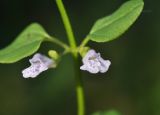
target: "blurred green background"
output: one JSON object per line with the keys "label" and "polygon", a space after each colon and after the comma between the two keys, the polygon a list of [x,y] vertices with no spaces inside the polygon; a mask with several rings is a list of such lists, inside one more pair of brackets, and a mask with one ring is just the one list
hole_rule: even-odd
{"label": "blurred green background", "polygon": [[[160,38],[160,31],[159,33],[160,25],[160,15],[159,10],[160,1],[156,0],[145,0],[145,7],[140,17],[130,29],[118,39],[107,43],[103,43],[99,44],[91,42],[88,45],[100,52],[105,59],[110,59],[112,63],[111,67],[107,73],[93,75],[83,71],[82,72],[86,96],[86,109],[87,115],[99,110],[106,110],[115,109],[119,111],[124,115],[160,115]],[[63,59],[57,68],[53,70],[49,70],[43,73],[38,77],[34,79],[24,79],[22,76],[21,71],[29,65],[28,58],[24,59],[19,62],[12,64],[0,64],[0,115],[76,115],[76,106],[75,83],[73,67],[71,56],[67,54]],[[3,48],[12,42],[16,36],[20,33],[22,29],[32,22],[38,22],[42,24],[50,34],[60,38],[64,41],[67,41],[62,22],[54,0],[4,0],[0,2],[0,48]],[[77,41],[80,42],[89,31],[93,24],[97,19],[110,14],[118,8],[125,0],[63,0],[64,2],[71,20]],[[45,54],[48,50],[50,48],[59,50],[57,46],[55,45],[43,43],[39,51],[40,52]]]}

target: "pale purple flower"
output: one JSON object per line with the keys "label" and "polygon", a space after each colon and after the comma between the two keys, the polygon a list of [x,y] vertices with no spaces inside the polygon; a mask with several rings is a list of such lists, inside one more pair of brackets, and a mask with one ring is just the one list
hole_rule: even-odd
{"label": "pale purple flower", "polygon": [[106,60],[102,59],[101,55],[99,54],[101,53],[96,53],[95,50],[91,49],[93,50],[89,50],[83,58],[82,60],[83,64],[80,68],[81,70],[85,70],[91,73],[95,73],[93,74],[100,72],[100,73],[104,73],[108,71],[106,70],[108,70],[111,63],[109,60]]}
{"label": "pale purple flower", "polygon": [[38,53],[34,55],[32,59],[29,60],[29,61],[31,64],[31,66],[23,70],[22,73],[24,78],[30,78],[28,77],[34,78],[40,74],[42,72],[48,69],[56,66],[55,62],[51,59],[41,54]]}

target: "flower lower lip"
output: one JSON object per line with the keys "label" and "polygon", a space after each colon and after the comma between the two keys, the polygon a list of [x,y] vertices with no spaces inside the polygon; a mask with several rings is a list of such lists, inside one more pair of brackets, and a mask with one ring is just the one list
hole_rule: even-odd
{"label": "flower lower lip", "polygon": [[95,50],[91,49],[92,50],[89,50],[83,58],[83,64],[80,68],[81,70],[85,70],[91,73],[99,73],[97,72],[103,73],[107,72],[111,63],[107,63],[105,62],[110,62],[109,60],[105,60],[101,57],[100,53],[96,53]]}
{"label": "flower lower lip", "polygon": [[34,55],[32,59],[29,60],[29,61],[31,64],[31,66],[23,70],[22,73],[24,78],[29,78],[29,77],[33,78],[37,76],[44,71],[52,67],[51,65],[55,62],[54,61],[47,57],[41,54],[38,53]]}

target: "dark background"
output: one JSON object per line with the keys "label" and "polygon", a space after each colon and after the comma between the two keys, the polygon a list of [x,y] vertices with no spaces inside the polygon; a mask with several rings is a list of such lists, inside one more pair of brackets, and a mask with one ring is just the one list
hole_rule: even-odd
{"label": "dark background", "polygon": [[[159,40],[160,34],[159,30],[160,28],[160,9],[157,8],[160,6],[160,1],[156,0],[145,0],[145,7],[140,17],[130,29],[118,39],[107,43],[103,43],[99,44],[91,42],[90,41],[89,46],[99,51],[104,58],[112,61],[111,67],[107,73],[93,75],[83,71],[83,79],[86,96],[86,109],[87,115],[99,110],[106,110],[115,109],[119,111],[124,115],[160,115],[160,38]],[[29,65],[28,58],[24,59],[19,62],[12,64],[0,64],[0,115],[76,115],[76,102],[74,73],[72,60],[70,55],[66,55],[57,68],[53,70],[49,70],[43,73],[38,77],[34,79],[24,79],[22,76],[21,71]],[[0,2],[0,49],[11,43],[14,39],[21,31],[25,27],[32,22],[39,22],[46,29],[49,34],[56,36],[67,42],[65,33],[61,19],[54,0],[4,0]],[[71,20],[77,41],[80,42],[88,33],[94,22],[99,18],[108,15],[117,9],[126,0],[63,0]],[[38,52],[45,53],[47,52],[49,48],[58,49],[58,47],[43,43],[42,46]]]}

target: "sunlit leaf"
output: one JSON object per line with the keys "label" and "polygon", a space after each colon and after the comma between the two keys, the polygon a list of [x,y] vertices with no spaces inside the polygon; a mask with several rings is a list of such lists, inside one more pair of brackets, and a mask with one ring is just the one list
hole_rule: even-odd
{"label": "sunlit leaf", "polygon": [[44,39],[45,41],[46,36],[48,36],[44,29],[43,30],[42,26],[36,23],[34,23],[30,25],[15,39],[15,41],[5,48],[1,50],[0,51],[0,63],[11,63],[19,61],[19,60],[32,54],[37,51],[40,46],[40,44],[41,44]]}
{"label": "sunlit leaf", "polygon": [[133,24],[140,14],[143,8],[144,3],[143,2],[142,0],[130,0],[125,3],[116,11],[112,14],[96,21],[96,22],[92,28],[88,36],[92,41],[99,42],[107,42],[114,39],[118,37],[122,34]]}

